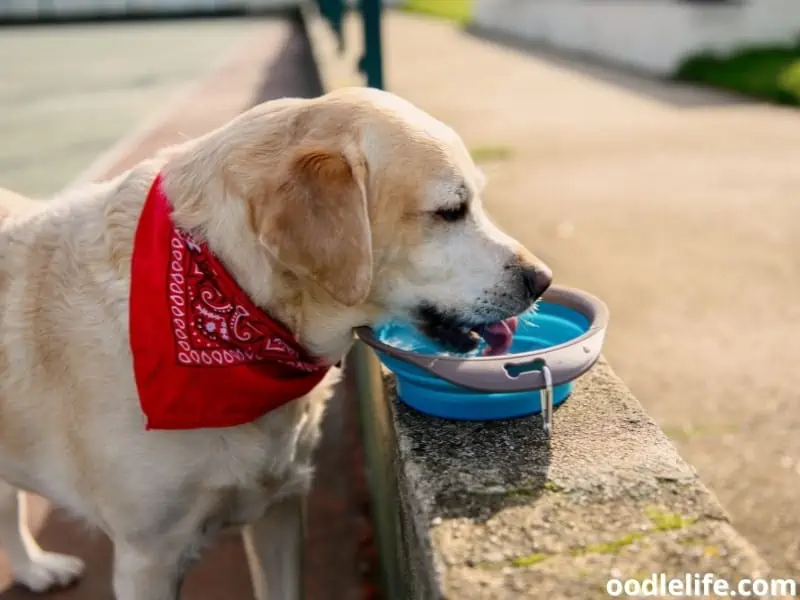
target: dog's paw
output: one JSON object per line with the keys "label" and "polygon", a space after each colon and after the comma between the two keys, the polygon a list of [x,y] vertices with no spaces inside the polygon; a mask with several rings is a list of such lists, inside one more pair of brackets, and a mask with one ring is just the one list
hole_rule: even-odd
{"label": "dog's paw", "polygon": [[34,592],[40,593],[56,588],[66,587],[76,582],[82,575],[85,569],[85,564],[81,559],[67,555],[45,552],[41,552],[36,555],[31,562],[21,568],[13,569],[13,577],[16,582]]}

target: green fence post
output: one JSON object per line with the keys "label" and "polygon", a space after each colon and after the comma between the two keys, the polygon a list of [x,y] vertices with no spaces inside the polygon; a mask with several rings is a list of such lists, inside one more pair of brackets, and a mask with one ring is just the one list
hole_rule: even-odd
{"label": "green fence post", "polygon": [[338,50],[341,54],[344,48],[343,20],[346,10],[343,0],[317,0],[317,4],[321,15],[326,19],[333,30],[337,40]]}
{"label": "green fence post", "polygon": [[382,46],[382,0],[361,0],[361,9],[363,21],[364,41],[364,53],[361,60],[360,69],[367,76],[367,86],[384,90]]}

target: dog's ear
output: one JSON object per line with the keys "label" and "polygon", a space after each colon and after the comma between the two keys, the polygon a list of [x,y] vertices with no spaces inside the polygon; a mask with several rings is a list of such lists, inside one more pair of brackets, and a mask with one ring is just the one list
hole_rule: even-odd
{"label": "dog's ear", "polygon": [[257,224],[259,240],[279,262],[297,275],[314,281],[340,303],[349,306],[357,305],[368,297],[372,279],[372,246],[366,194],[366,164],[349,160],[340,152],[315,148],[302,150],[290,160],[288,171],[272,197],[267,198]]}

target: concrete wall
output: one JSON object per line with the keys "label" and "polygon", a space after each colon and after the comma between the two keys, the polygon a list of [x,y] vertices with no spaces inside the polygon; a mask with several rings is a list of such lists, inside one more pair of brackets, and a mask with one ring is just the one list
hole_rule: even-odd
{"label": "concrete wall", "polygon": [[692,4],[675,0],[475,0],[474,24],[478,27],[571,51],[579,52],[660,74],[669,74],[686,57],[704,50],[727,51],[753,44],[796,41],[800,36],[800,0],[743,0],[717,4]]}

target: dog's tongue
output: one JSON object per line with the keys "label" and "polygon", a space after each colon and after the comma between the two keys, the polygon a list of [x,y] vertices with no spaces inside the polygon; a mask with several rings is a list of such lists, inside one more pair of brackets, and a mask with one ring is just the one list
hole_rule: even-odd
{"label": "dog's tongue", "polygon": [[483,352],[483,356],[496,356],[508,353],[511,347],[514,335],[517,331],[518,321],[516,317],[484,325],[476,329],[476,332],[483,338],[487,345]]}

